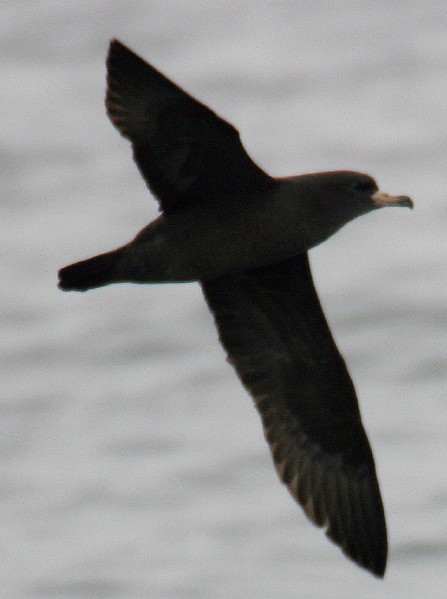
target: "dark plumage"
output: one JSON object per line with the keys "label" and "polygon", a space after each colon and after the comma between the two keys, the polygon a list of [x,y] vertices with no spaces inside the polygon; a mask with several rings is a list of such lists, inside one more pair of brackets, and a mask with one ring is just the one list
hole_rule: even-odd
{"label": "dark plumage", "polygon": [[241,380],[255,400],[279,476],[313,522],[326,528],[326,533],[352,559],[378,576],[384,575],[387,555],[387,538],[384,512],[372,454],[361,420],[357,399],[349,373],[329,330],[313,284],[306,252],[356,217],[383,206],[413,206],[408,196],[389,196],[379,191],[371,176],[349,171],[327,172],[279,179],[270,177],[253,162],[244,149],[236,129],[162,75],[119,42],[113,40],[109,51],[106,104],[108,115],[121,133],[131,141],[136,163],[148,185],[160,202],[161,216],[141,231],[133,241],[118,249],[63,268],[59,273],[61,289],[81,291],[123,281],[146,283],[200,280],[208,304],[214,315],[220,339]]}

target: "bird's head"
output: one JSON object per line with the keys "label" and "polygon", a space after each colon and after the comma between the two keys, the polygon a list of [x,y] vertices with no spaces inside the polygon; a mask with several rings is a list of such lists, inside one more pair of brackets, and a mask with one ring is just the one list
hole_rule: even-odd
{"label": "bird's head", "polygon": [[380,191],[375,180],[370,176],[366,174],[353,172],[341,172],[333,174],[335,178],[339,177],[342,183],[346,184],[346,190],[351,198],[351,202],[363,205],[369,210],[386,207],[404,207],[413,208],[413,201],[407,195],[390,195],[384,192]]}
{"label": "bird's head", "polygon": [[413,202],[408,196],[400,195],[390,195],[381,191],[373,178],[368,175],[351,171],[328,171],[293,177],[289,179],[295,187],[296,196],[304,211],[303,218],[307,224],[311,245],[317,245],[332,235],[347,223],[361,215],[386,206],[405,206],[413,209]]}
{"label": "bird's head", "polygon": [[313,236],[318,243],[326,239],[347,223],[359,216],[379,208],[396,206],[413,208],[413,202],[408,196],[400,195],[390,195],[379,190],[376,181],[369,175],[352,171],[330,171],[301,175],[293,179],[298,191],[297,197],[301,197],[305,207],[306,213],[305,217],[313,230]]}
{"label": "bird's head", "polygon": [[324,195],[332,202],[335,209],[352,214],[351,219],[355,217],[378,208],[388,207],[404,207],[413,208],[413,202],[407,195],[390,195],[384,192],[380,191],[376,181],[369,175],[352,171],[332,171],[334,172],[318,173],[319,184],[324,188]]}

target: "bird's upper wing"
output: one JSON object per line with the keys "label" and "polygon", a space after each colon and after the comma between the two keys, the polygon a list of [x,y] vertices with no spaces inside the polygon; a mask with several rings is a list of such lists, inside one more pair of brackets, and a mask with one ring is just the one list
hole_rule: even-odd
{"label": "bird's upper wing", "polygon": [[384,573],[387,555],[387,536],[384,512],[371,449],[362,424],[355,391],[343,359],[338,351],[321,308],[311,275],[307,254],[302,254],[294,258],[265,268],[202,283],[205,297],[214,315],[222,343],[241,380],[253,397],[262,418],[265,433],[279,476],[313,522],[327,529],[326,533],[351,558],[380,577]]}
{"label": "bird's upper wing", "polygon": [[148,186],[159,200],[161,209],[168,213],[193,203],[205,201],[209,198],[243,195],[255,196],[275,186],[276,182],[257,166],[246,153],[235,128],[184,91],[118,41],[111,41],[107,62],[107,81],[106,106],[109,117],[122,134],[132,142],[135,160]]}

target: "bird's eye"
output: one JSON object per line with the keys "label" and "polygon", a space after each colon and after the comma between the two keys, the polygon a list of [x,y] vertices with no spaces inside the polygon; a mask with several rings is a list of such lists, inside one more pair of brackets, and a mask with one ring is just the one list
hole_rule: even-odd
{"label": "bird's eye", "polygon": [[357,180],[352,183],[351,187],[354,191],[366,193],[364,192],[371,192],[375,190],[375,185],[372,181],[365,179],[367,180]]}

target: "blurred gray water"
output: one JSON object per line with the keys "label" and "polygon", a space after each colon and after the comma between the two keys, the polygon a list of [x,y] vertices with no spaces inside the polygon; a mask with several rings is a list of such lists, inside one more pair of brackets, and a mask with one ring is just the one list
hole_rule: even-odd
{"label": "blurred gray water", "polygon": [[[442,598],[447,588],[446,347],[447,10],[445,2],[317,1],[251,2],[247,0],[167,1],[70,1],[4,2],[0,6],[1,73],[0,118],[2,281],[0,292],[1,345],[0,462],[1,595],[9,599],[218,598]],[[116,286],[85,294],[64,294],[55,288],[58,267],[125,243],[156,214],[157,207],[132,163],[130,148],[108,122],[103,109],[105,58],[109,38],[117,36],[237,126],[251,155],[275,176],[344,167],[372,173],[385,191],[413,196],[415,211],[387,210],[359,219],[312,253],[315,278],[336,338],[353,374],[377,462],[390,530],[390,562],[384,582],[353,566],[306,518],[277,480],[253,404],[226,363],[198,286]]]}

